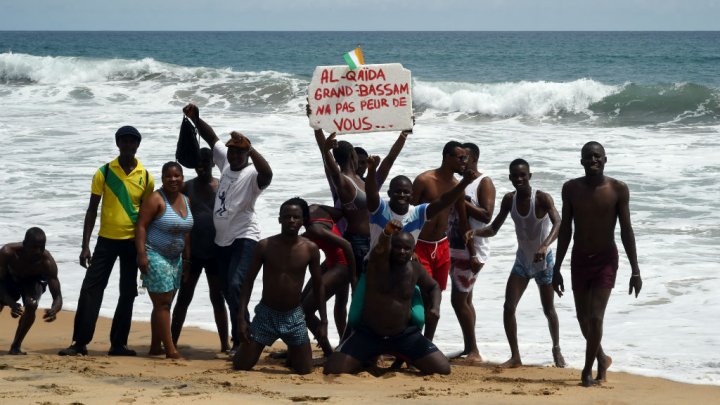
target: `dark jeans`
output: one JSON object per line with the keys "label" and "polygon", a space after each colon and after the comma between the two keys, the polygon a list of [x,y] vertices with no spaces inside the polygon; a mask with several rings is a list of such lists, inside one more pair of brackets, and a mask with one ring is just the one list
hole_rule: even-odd
{"label": "dark jeans", "polygon": [[[218,270],[223,286],[223,294],[228,305],[231,324],[231,335],[234,347],[240,344],[237,331],[237,323],[240,299],[240,290],[252,260],[254,250],[258,242],[254,240],[242,238],[244,239],[236,239],[231,245],[223,247],[218,246]],[[250,321],[249,311],[246,309],[244,316],[248,322]]]}
{"label": "dark jeans", "polygon": [[116,259],[120,257],[120,278],[119,287],[120,293],[110,332],[110,341],[112,347],[126,346],[130,330],[134,300],[137,295],[137,288],[136,279],[138,270],[136,249],[133,239],[123,240],[116,240],[98,237],[91,261],[82,284],[74,324],[73,341],[80,345],[88,345],[92,340],[104,293],[106,287]]}

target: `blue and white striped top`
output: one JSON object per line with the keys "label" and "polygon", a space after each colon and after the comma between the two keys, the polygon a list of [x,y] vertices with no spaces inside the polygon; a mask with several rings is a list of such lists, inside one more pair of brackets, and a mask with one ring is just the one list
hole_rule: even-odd
{"label": "blue and white striped top", "polygon": [[179,257],[182,253],[184,249],[184,235],[191,231],[194,222],[192,214],[189,208],[187,197],[181,194],[185,202],[187,217],[183,218],[174,210],[161,188],[159,192],[163,198],[165,205],[165,210],[162,216],[152,221],[148,227],[146,242],[146,248],[159,253],[169,259],[174,259]]}

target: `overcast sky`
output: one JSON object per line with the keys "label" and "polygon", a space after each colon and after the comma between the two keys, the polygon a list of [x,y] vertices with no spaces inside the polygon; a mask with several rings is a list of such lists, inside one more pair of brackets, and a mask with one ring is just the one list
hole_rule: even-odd
{"label": "overcast sky", "polygon": [[0,0],[0,30],[228,30],[233,31],[256,30],[345,30],[352,31],[375,30],[567,30],[720,30],[720,0],[393,0],[174,0]]}

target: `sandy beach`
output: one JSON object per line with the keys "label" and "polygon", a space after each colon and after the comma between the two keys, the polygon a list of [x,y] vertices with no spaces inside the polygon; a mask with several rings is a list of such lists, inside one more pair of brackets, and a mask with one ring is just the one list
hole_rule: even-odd
{"label": "sandy beach", "polygon": [[[150,325],[144,322],[134,322],[129,343],[140,355],[135,358],[106,356],[110,320],[103,318],[99,320],[94,340],[89,347],[89,357],[59,357],[56,351],[69,345],[72,332],[73,312],[62,312],[55,323],[36,322],[22,348],[29,353],[25,356],[4,355],[10,344],[17,324],[6,308],[0,315],[0,325],[3,332],[0,338],[0,401],[4,404],[97,404],[142,403],[162,404],[234,402],[260,404],[295,403],[396,403],[401,402],[470,404],[534,404],[543,403],[562,404],[595,403],[601,404],[650,403],[654,404],[711,403],[720,398],[720,387],[688,384],[609,371],[608,382],[599,387],[587,388],[579,387],[579,370],[532,366],[504,371],[488,364],[475,366],[454,362],[451,376],[423,376],[411,371],[395,372],[364,372],[357,375],[323,376],[321,366],[307,376],[292,375],[280,361],[264,356],[252,372],[233,372],[228,361],[218,353],[217,334],[195,328],[185,328],[178,347],[187,360],[172,360],[144,355],[149,349]],[[266,352],[282,349],[279,344]]]}

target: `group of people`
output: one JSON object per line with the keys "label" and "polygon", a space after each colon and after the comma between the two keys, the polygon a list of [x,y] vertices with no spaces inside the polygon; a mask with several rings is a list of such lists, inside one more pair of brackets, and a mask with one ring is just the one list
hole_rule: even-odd
{"label": "group of people", "polygon": [[[612,360],[601,348],[603,317],[618,267],[618,253],[614,238],[615,222],[620,221],[622,243],[631,265],[630,293],[638,294],[642,286],[630,217],[628,186],[604,175],[605,151],[597,141],[585,144],[580,153],[585,175],[567,182],[562,188],[562,216],[558,213],[550,194],[530,187],[530,163],[518,158],[509,164],[509,179],[515,189],[504,196],[494,221],[495,187],[490,177],[478,172],[479,147],[472,143],[446,142],[439,167],[421,173],[413,181],[401,174],[390,179],[386,201],[379,193],[412,130],[402,131],[384,160],[316,128],[315,136],[334,205],[311,204],[297,197],[284,201],[279,210],[280,233],[261,240],[255,202],[274,177],[270,165],[243,134],[233,131],[224,144],[191,103],[182,111],[211,149],[200,148],[196,179],[184,183],[183,167],[175,161],[162,166],[161,186],[156,190],[154,178],[135,156],[142,138],[136,128],[125,125],[114,134],[120,156],[96,170],[84,222],[80,264],[87,269],[78,300],[71,345],[60,351],[59,355],[85,355],[93,336],[104,292],[115,261],[120,258],[120,294],[111,327],[109,356],[135,356],[127,344],[139,271],[152,302],[150,355],[181,358],[176,346],[200,273],[205,270],[222,352],[229,352],[235,369],[248,370],[256,364],[264,348],[281,339],[286,343],[288,364],[296,373],[310,373],[313,363],[308,329],[312,332],[326,358],[324,373],[355,373],[385,354],[395,356],[394,368],[406,363],[425,373],[450,374],[449,360],[432,342],[439,319],[442,293],[450,280],[451,300],[465,340],[462,355],[469,361],[482,361],[475,338],[475,309],[472,301],[473,285],[490,256],[490,241],[510,213],[515,225],[518,247],[506,288],[503,321],[512,356],[501,367],[520,367],[515,310],[531,278],[536,282],[552,340],[552,357],[557,368],[566,366],[559,346],[559,325],[553,302],[555,293],[562,297],[565,288],[560,268],[572,238],[571,278],[577,316],[587,347],[581,378],[583,386],[603,381]],[[6,244],[0,252],[0,306],[10,306],[12,316],[21,318],[9,353],[22,354],[21,343],[33,323],[39,298],[48,285],[54,301],[43,317],[52,322],[63,305],[56,264],[45,248],[45,235],[40,228],[29,229],[23,242]],[[333,315],[341,343],[334,349],[327,338],[327,299],[335,296]],[[263,294],[251,318],[249,304],[254,282],[262,268]],[[90,253],[90,241],[101,202],[100,228],[94,251]],[[221,170],[219,180],[212,176],[213,164]],[[598,372],[594,379],[591,368],[596,360]],[[551,247],[558,240],[555,258]],[[306,270],[311,280],[304,286]],[[350,291],[353,300],[346,310]]]}

